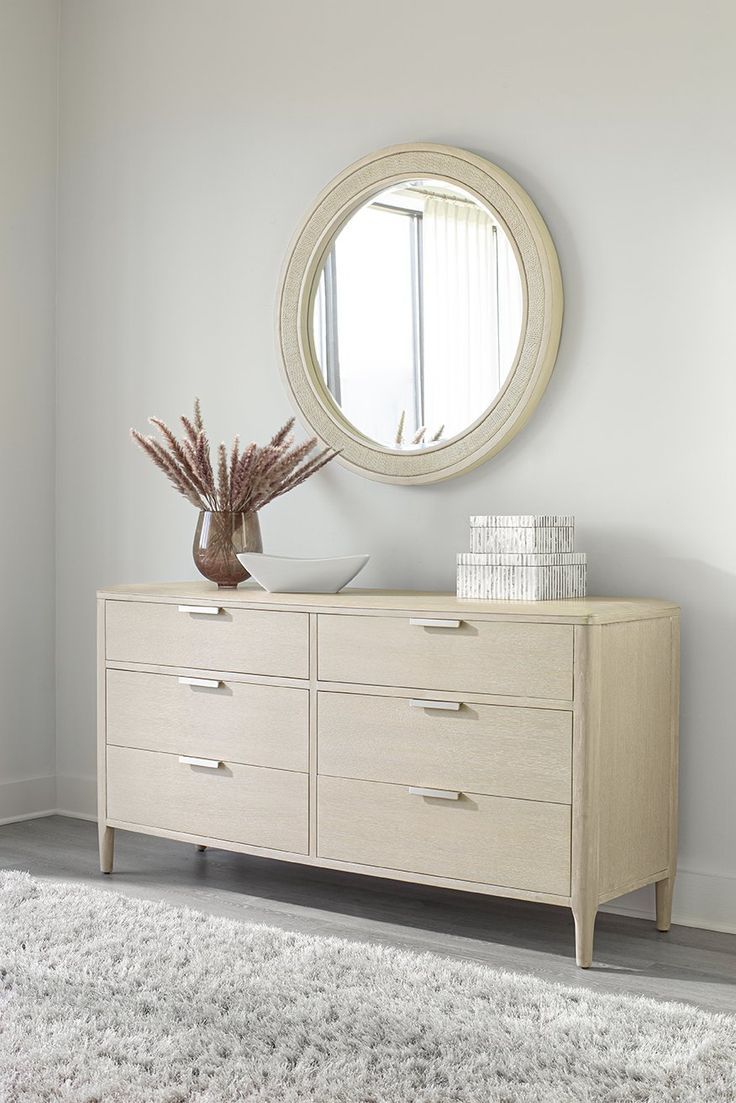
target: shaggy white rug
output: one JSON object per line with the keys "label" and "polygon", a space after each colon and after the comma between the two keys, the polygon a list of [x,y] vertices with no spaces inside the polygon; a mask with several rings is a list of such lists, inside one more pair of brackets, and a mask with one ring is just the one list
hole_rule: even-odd
{"label": "shaggy white rug", "polygon": [[299,936],[87,889],[37,881],[22,873],[0,874],[0,1100],[69,1103],[231,1103],[242,1100],[281,1103],[623,1103],[730,1103],[736,1099],[736,1020],[674,1005],[567,989],[473,965],[344,941]]}

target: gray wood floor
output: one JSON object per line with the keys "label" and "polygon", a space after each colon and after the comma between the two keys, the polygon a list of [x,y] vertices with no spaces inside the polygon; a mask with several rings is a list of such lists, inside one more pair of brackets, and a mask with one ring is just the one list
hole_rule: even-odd
{"label": "gray wood floor", "polygon": [[665,1000],[680,1000],[714,1010],[736,1012],[736,936],[676,926],[667,935],[656,932],[653,922],[602,913],[598,916],[594,965],[589,971],[578,970],[574,964],[572,918],[566,909],[466,894],[317,869],[212,850],[200,853],[191,845],[124,832],[117,832],[115,873],[108,878],[98,873],[95,824],[57,816],[0,826],[0,868],[24,870],[36,876],[88,884],[105,891],[170,902],[249,923],[263,923],[308,934],[337,936],[433,953],[603,991],[641,994]]}

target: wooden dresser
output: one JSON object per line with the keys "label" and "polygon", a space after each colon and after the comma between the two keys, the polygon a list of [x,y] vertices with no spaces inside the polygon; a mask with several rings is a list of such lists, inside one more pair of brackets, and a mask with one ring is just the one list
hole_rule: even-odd
{"label": "wooden dresser", "polygon": [[350,590],[338,595],[274,595],[250,588],[219,592],[205,582],[115,587],[99,593],[99,816],[101,869],[111,872],[115,827],[290,861],[569,907],[575,916],[577,964],[590,966],[598,904],[656,881],[657,928],[669,928],[676,859],[679,616],[677,606],[659,600],[586,599],[563,602],[463,602],[444,594]]}

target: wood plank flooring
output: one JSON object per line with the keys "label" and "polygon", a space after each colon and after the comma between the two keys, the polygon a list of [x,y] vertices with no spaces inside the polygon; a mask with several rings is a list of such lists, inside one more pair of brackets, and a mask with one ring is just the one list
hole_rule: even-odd
{"label": "wood plank flooring", "polygon": [[475,961],[493,967],[602,991],[639,994],[665,1000],[678,1000],[714,1010],[736,1013],[736,936],[682,927],[660,935],[649,921],[599,913],[593,967],[585,972],[575,967],[572,917],[566,909],[455,892],[306,867],[213,850],[199,853],[193,845],[117,831],[115,871],[111,877],[99,875],[95,824],[58,816],[0,826],[0,869],[25,870],[36,876],[87,884],[101,890],[172,903],[250,923],[263,923],[307,934],[336,936]]}

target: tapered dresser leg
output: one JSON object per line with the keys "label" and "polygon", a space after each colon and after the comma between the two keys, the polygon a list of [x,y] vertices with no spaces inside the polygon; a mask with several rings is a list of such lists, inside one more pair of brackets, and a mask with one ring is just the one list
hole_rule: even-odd
{"label": "tapered dresser leg", "polygon": [[592,965],[594,934],[594,930],[597,912],[597,906],[591,902],[587,901],[584,903],[580,903],[573,907],[573,913],[575,928],[576,964],[582,968],[588,968]]}
{"label": "tapered dresser leg", "polygon": [[656,883],[655,887],[656,899],[656,927],[658,931],[665,932],[670,930],[672,905],[675,876],[671,876]]}
{"label": "tapered dresser leg", "polygon": [[114,828],[101,824],[99,830],[99,845],[100,867],[101,872],[105,874],[110,874],[113,868],[114,848]]}

